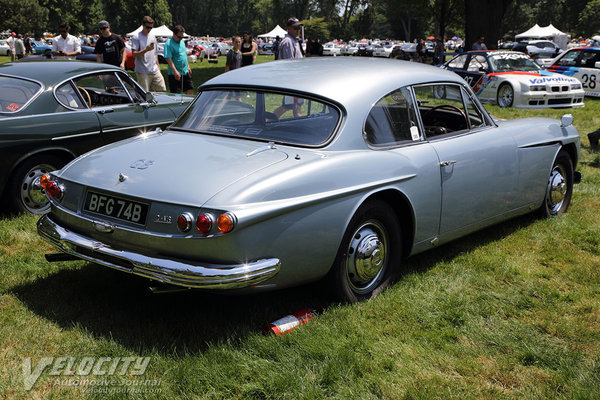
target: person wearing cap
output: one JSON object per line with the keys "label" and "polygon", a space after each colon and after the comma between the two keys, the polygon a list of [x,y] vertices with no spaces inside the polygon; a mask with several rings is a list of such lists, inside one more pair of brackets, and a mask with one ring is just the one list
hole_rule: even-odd
{"label": "person wearing cap", "polygon": [[81,43],[79,39],[69,33],[70,28],[69,24],[65,22],[59,26],[59,35],[53,38],[52,43],[52,53],[54,56],[58,56],[62,58],[73,59],[78,55],[81,54]]}
{"label": "person wearing cap", "polygon": [[294,17],[290,17],[287,22],[287,32],[288,32],[282,40],[279,45],[279,59],[284,59],[303,58],[302,52],[297,38],[298,38],[300,31],[301,24],[299,20]]}
{"label": "person wearing cap", "polygon": [[164,78],[160,70],[157,52],[158,44],[156,37],[152,32],[154,21],[149,15],[142,18],[142,30],[134,34],[131,39],[132,55],[135,59],[135,70],[138,82],[143,89],[147,91],[151,90],[165,92],[166,88]]}
{"label": "person wearing cap", "polygon": [[164,46],[164,57],[168,65],[168,80],[171,93],[180,93],[184,92],[189,95],[193,94],[194,89],[191,74],[191,70],[188,65],[187,56],[186,45],[184,41],[185,31],[183,25],[176,25],[173,29],[173,37],[167,41]]}
{"label": "person wearing cap", "polygon": [[125,59],[124,55],[125,45],[122,38],[118,35],[111,32],[109,22],[103,20],[98,23],[98,27],[101,33],[100,37],[96,44],[94,51],[96,55],[97,62],[102,62],[116,66],[125,69]]}

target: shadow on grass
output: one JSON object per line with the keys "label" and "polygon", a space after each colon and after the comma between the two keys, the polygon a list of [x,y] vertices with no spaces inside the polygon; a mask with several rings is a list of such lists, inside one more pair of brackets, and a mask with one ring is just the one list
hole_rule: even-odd
{"label": "shadow on grass", "polygon": [[[324,285],[320,283],[267,293],[248,295],[222,295],[190,290],[190,291],[165,294],[151,294],[148,288],[149,280],[93,264],[87,264],[82,268],[62,271],[29,284],[13,288],[11,292],[32,311],[66,329],[78,326],[95,337],[113,340],[127,348],[141,353],[152,351],[170,355],[201,351],[209,345],[223,341],[230,343],[240,342],[251,333],[260,331],[269,323],[285,315],[304,308],[313,309],[325,308],[335,305]],[[458,240],[434,250],[408,259],[405,264],[406,273],[419,273],[441,261],[449,260],[464,252],[493,241],[499,240],[536,220],[531,216],[525,216],[495,226]]]}

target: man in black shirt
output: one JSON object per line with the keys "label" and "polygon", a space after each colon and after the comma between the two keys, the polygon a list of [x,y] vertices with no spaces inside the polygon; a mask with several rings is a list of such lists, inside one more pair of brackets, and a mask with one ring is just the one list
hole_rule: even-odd
{"label": "man in black shirt", "polygon": [[109,23],[104,20],[99,22],[98,26],[101,32],[101,36],[96,44],[94,52],[96,54],[97,62],[102,62],[120,67],[125,69],[125,59],[124,55],[125,45],[122,38],[118,35],[111,33]]}

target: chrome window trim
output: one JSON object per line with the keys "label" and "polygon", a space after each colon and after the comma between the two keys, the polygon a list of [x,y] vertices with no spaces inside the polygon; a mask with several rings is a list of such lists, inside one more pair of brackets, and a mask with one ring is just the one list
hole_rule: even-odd
{"label": "chrome window trim", "polygon": [[[53,95],[56,101],[63,107],[73,111],[80,111],[85,109],[75,109],[64,105],[57,99],[56,92],[57,88],[61,86],[68,81],[71,81],[73,86],[77,87],[77,86],[74,80],[83,76],[109,72],[114,74],[115,72],[119,72],[119,70],[108,68],[100,68],[93,71],[88,71],[78,74],[77,74],[65,79],[54,85],[53,91]],[[86,106],[86,110],[91,110],[90,106]],[[84,104],[87,104],[87,101],[83,101]]]}
{"label": "chrome window trim", "polygon": [[[81,94],[77,88],[75,82],[71,80],[68,80],[63,83],[56,85],[53,91],[53,96],[56,101],[64,108],[74,111],[91,110],[85,99],[83,99]],[[56,90],[61,87],[65,84],[69,83],[73,89],[75,93],[83,104],[85,105],[85,108],[76,108],[66,105],[59,100],[56,94]]]}
{"label": "chrome window trim", "polygon": [[40,86],[37,92],[21,107],[18,110],[10,112],[0,110],[0,114],[12,115],[20,112],[32,103],[45,89],[45,85],[41,82],[35,79],[22,77],[10,74],[0,73],[0,76],[19,79],[32,82],[37,84]]}
{"label": "chrome window trim", "polygon": [[[338,113],[337,123],[333,128],[327,139],[324,142],[314,145],[299,144],[286,142],[273,142],[276,144],[294,147],[315,149],[327,147],[331,143],[332,143],[339,133],[341,126],[347,115],[345,108],[337,102],[326,97],[322,97],[311,93],[260,86],[244,85],[214,85],[200,86],[197,93],[194,98],[175,120],[176,123],[184,116],[197,100],[204,91],[241,91],[245,90],[257,92],[270,93],[291,96],[297,95],[302,97],[307,100],[314,100],[334,108]],[[273,140],[259,139],[248,137],[244,137],[221,134],[216,134],[189,130],[187,131],[199,134],[225,137],[229,137],[266,143],[270,142]],[[184,128],[173,126],[173,128],[177,129],[186,130]]]}
{"label": "chrome window trim", "polygon": [[122,79],[121,80],[121,75],[119,72],[115,72],[115,74],[118,80],[127,94],[129,98],[130,102],[134,104],[137,103],[133,98],[127,89],[127,88]]}
{"label": "chrome window trim", "polygon": [[424,131],[419,124],[420,116],[416,109],[415,111],[415,115],[417,119],[417,125],[416,125],[419,130],[419,135],[420,137],[418,141],[412,141],[398,142],[395,144],[387,146],[374,146],[369,143],[365,138],[366,132],[366,123],[371,111],[376,104],[384,98],[388,96],[392,93],[405,88],[407,89],[411,98],[413,105],[417,104],[415,96],[411,84],[407,86],[403,86],[392,91],[383,96],[378,100],[370,106],[369,111],[363,123],[362,132],[362,136],[365,143],[371,150],[387,150],[399,148],[404,147],[413,146],[421,144],[426,143],[426,139],[424,135]]}

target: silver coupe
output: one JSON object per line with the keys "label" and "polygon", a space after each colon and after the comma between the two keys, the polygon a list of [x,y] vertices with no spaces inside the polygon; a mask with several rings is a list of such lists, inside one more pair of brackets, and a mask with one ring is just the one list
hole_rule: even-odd
{"label": "silver coupe", "polygon": [[42,183],[51,202],[51,212],[38,221],[38,233],[64,253],[48,255],[49,260],[82,259],[179,287],[246,292],[282,288],[327,278],[339,299],[352,302],[373,297],[389,284],[402,268],[402,259],[509,218],[538,210],[543,217],[565,213],[580,175],[575,171],[580,149],[579,135],[569,114],[559,120],[535,118],[508,121],[491,118],[463,78],[451,72],[419,64],[378,59],[314,58],[263,63],[225,73],[203,84],[195,100],[169,129],[146,134],[89,152],[58,171],[45,176]]}

